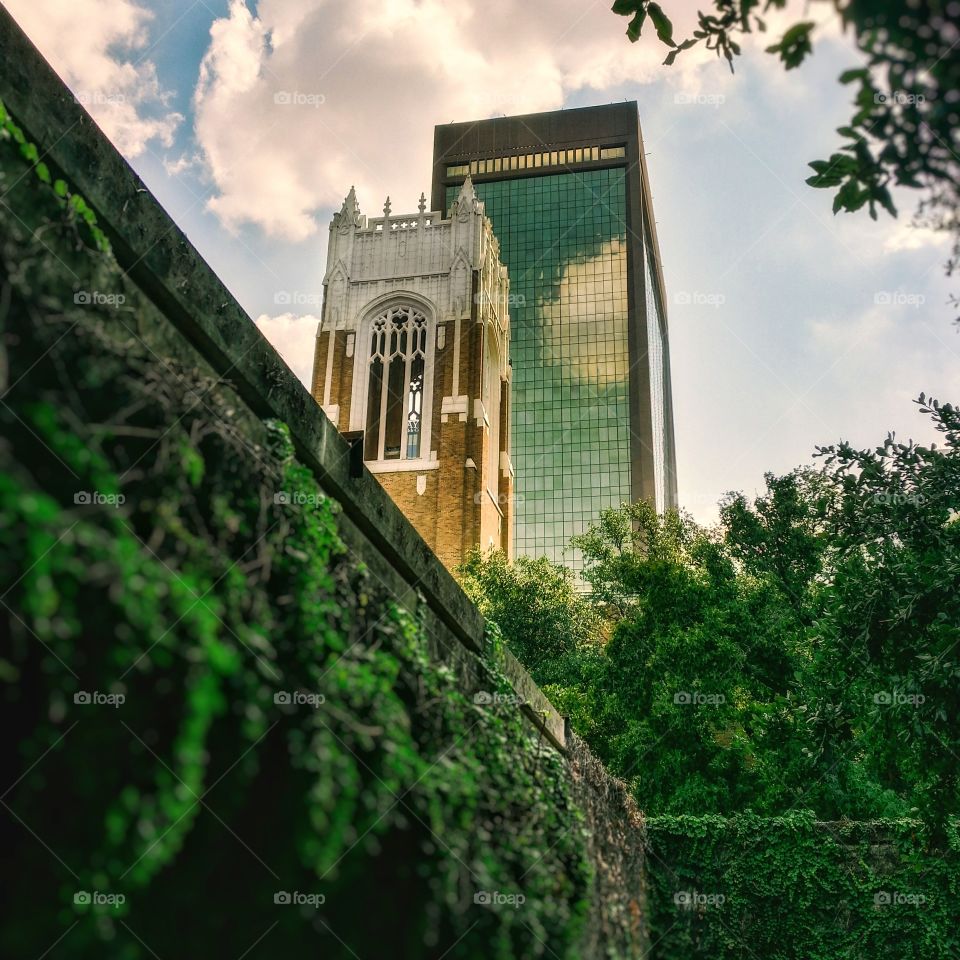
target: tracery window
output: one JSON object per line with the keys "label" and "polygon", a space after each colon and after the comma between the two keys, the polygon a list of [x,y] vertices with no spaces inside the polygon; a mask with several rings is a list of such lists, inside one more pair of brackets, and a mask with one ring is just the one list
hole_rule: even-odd
{"label": "tracery window", "polygon": [[412,460],[420,458],[423,445],[424,389],[427,337],[427,320],[425,314],[411,305],[393,305],[376,317],[371,326],[365,440],[365,460]]}

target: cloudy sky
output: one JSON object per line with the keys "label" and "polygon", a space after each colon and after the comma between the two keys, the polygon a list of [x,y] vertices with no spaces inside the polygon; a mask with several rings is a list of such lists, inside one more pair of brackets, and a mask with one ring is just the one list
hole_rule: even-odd
{"label": "cloudy sky", "polygon": [[[329,218],[353,183],[365,213],[378,213],[388,192],[395,211],[414,210],[421,191],[429,192],[433,124],[632,99],[639,101],[667,287],[681,502],[701,521],[715,518],[717,499],[728,490],[759,491],[765,470],[780,472],[809,461],[815,444],[845,439],[864,445],[880,442],[888,429],[926,441],[933,436],[910,402],[921,391],[955,402],[960,381],[960,340],[947,304],[944,239],[909,226],[915,197],[899,194],[900,220],[831,215],[831,195],[806,187],[807,161],[827,156],[839,143],[835,129],[850,117],[850,92],[835,79],[858,58],[824,3],[803,12],[822,21],[815,56],[800,70],[785,74],[773,57],[760,52],[778,29],[747,43],[735,77],[707,51],[686,53],[671,69],[660,65],[664,50],[649,38],[631,46],[608,0],[351,0],[2,0],[302,380],[309,374]],[[687,35],[697,3],[671,3],[678,34]]]}

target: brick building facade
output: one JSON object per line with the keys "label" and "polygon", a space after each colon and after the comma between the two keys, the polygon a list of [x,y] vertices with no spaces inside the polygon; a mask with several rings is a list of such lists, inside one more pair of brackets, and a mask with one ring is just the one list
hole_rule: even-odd
{"label": "brick building facade", "polygon": [[353,188],[331,222],[322,312],[315,350],[312,393],[326,414],[342,432],[363,432],[364,461],[443,563],[453,570],[471,547],[496,548],[512,556],[512,511],[513,471],[510,459],[509,283],[496,238],[468,177],[445,219],[440,212],[428,212],[423,196],[417,214],[391,215],[389,197],[382,218],[362,216]]}

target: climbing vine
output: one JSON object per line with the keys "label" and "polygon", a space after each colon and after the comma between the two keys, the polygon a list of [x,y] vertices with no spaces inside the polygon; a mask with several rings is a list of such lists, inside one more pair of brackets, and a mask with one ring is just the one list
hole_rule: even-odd
{"label": "climbing vine", "polygon": [[947,960],[960,952],[960,912],[957,907],[960,884],[960,851],[954,822],[946,849],[933,846],[929,828],[917,820],[817,822],[810,812],[797,812],[779,817],[676,816],[648,818],[651,934],[661,960],[706,957],[722,960],[752,956],[782,960],[854,960],[861,958],[896,958],[900,960]]}

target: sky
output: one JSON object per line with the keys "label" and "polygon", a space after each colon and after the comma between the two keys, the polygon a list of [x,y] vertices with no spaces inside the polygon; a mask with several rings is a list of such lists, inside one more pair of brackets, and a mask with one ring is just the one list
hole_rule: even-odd
{"label": "sky", "polygon": [[[1,0],[301,380],[309,381],[330,218],[354,183],[363,213],[378,215],[389,193],[395,213],[415,210],[421,190],[429,194],[434,124],[629,100],[638,100],[664,270],[670,336],[680,504],[703,523],[716,520],[718,500],[728,492],[761,493],[765,471],[780,473],[810,462],[815,446],[845,439],[861,447],[880,444],[888,431],[926,442],[937,438],[911,401],[921,392],[955,403],[960,382],[960,337],[947,304],[946,237],[910,225],[916,194],[897,192],[898,219],[831,213],[832,193],[807,187],[808,161],[828,157],[840,144],[836,128],[850,119],[852,92],[835,79],[860,59],[827,5],[794,6],[771,20],[768,33],[748,39],[734,75],[710,52],[693,49],[665,68],[663,47],[650,36],[631,46],[624,34],[626,20],[590,0],[246,0]],[[763,48],[800,16],[818,21],[816,51],[802,68],[787,73]],[[682,0],[664,5],[675,21],[675,35],[689,35],[697,4]]]}

